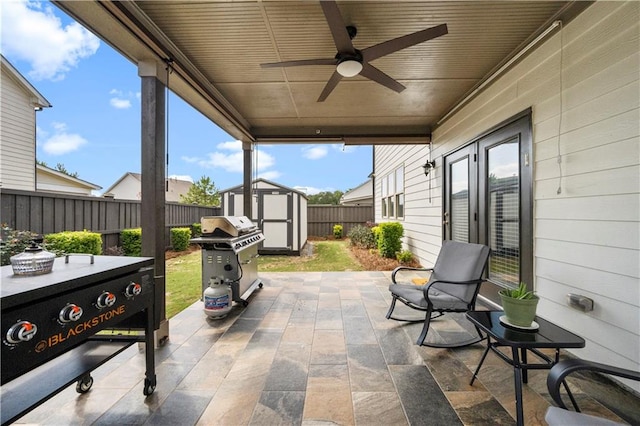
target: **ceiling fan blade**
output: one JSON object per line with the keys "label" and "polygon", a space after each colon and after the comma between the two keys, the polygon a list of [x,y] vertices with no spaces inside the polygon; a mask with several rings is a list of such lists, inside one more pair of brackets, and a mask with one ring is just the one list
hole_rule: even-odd
{"label": "ceiling fan blade", "polygon": [[381,71],[375,67],[369,64],[365,63],[361,72],[360,71],[360,75],[365,77],[386,87],[399,93],[403,91],[406,87],[401,84]]}
{"label": "ceiling fan blade", "polygon": [[380,43],[362,50],[363,59],[366,61],[370,61],[389,54],[415,45],[435,38],[444,35],[448,33],[447,26],[445,23],[437,26],[413,33]]}
{"label": "ceiling fan blade", "polygon": [[349,53],[354,54],[355,50],[340,11],[335,1],[320,1],[321,6],[330,29],[337,49],[339,53]]}
{"label": "ceiling fan blade", "polygon": [[327,59],[317,59],[299,60],[260,64],[261,68],[286,67],[300,66],[311,65],[336,65],[338,61],[334,58],[329,58]]}
{"label": "ceiling fan blade", "polygon": [[341,80],[342,76],[336,71],[335,70],[333,74],[325,86],[317,101],[318,102],[323,102],[334,89]]}

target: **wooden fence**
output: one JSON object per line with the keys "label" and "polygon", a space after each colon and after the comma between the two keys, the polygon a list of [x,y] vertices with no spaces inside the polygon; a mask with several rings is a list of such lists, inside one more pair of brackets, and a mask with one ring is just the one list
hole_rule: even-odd
{"label": "wooden fence", "polygon": [[352,206],[330,205],[308,205],[307,210],[307,236],[324,236],[333,235],[333,226],[339,224],[343,226],[343,235],[346,236],[353,227],[357,225],[363,225],[368,221],[374,221],[374,208],[371,206]]}
{"label": "wooden fence", "polygon": [[[80,231],[85,230],[101,233],[103,237],[103,249],[119,245],[120,230],[141,227],[141,201],[117,200],[105,198],[2,189],[0,196],[0,222],[15,230],[28,230],[35,233],[44,234],[66,231]],[[169,245],[170,228],[187,226],[200,221],[201,216],[221,214],[221,209],[167,202],[165,212],[166,229],[165,238]]]}
{"label": "wooden fence", "polygon": [[[0,195],[0,221],[13,229],[45,234],[66,231],[79,231],[86,230],[103,234],[103,249],[119,245],[120,230],[141,227],[141,201],[117,200],[105,198],[2,189]],[[323,236],[333,235],[333,226],[339,224],[343,226],[343,233],[345,237],[354,226],[374,220],[373,206],[363,206],[307,205],[307,236]],[[220,207],[212,208],[176,203],[166,203],[166,226],[165,241],[169,244],[170,228],[188,226],[199,221],[202,216],[214,216],[223,214]]]}

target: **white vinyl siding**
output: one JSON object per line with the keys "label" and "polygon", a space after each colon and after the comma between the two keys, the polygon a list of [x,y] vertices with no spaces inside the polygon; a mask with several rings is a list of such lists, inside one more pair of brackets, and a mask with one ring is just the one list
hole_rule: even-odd
{"label": "white vinyl siding", "polygon": [[[640,369],[640,154],[640,52],[640,2],[597,2],[561,30],[556,32],[519,64],[493,83],[467,105],[433,131],[432,138],[436,170],[432,171],[432,203],[428,203],[427,178],[411,179],[411,172],[425,162],[427,147],[375,147],[375,175],[382,176],[404,161],[407,169],[405,239],[414,245],[413,251],[424,265],[430,265],[438,251],[442,235],[442,157],[516,114],[531,107],[533,124],[534,226],[534,288],[541,297],[537,314],[585,337],[586,348],[573,351],[577,356],[633,369]],[[577,293],[592,298],[596,304],[593,312],[583,313],[566,306],[567,293]],[[562,178],[557,160],[560,149]],[[639,389],[637,383],[628,382],[629,386]]]}
{"label": "white vinyl siding", "polygon": [[0,136],[2,147],[0,158],[0,188],[35,191],[35,115],[34,106],[31,99],[31,94],[15,81],[3,68],[1,90],[2,108],[0,108],[0,127],[2,131]]}

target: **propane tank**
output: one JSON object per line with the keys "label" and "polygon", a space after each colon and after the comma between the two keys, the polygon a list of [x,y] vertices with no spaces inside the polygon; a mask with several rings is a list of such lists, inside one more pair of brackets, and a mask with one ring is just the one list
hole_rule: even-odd
{"label": "propane tank", "polygon": [[224,318],[230,312],[231,308],[232,293],[230,285],[226,284],[223,277],[212,277],[209,281],[209,287],[203,292],[204,310],[205,314],[214,319]]}

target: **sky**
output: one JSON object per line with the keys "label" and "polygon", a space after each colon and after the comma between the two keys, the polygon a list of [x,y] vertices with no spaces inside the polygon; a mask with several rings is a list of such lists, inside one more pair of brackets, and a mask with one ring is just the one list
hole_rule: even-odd
{"label": "sky", "polygon": [[[24,0],[0,0],[1,14],[1,51],[5,57],[53,106],[36,113],[36,157],[50,168],[62,163],[68,172],[78,174],[78,178],[102,187],[96,195],[104,192],[126,173],[141,171],[140,148],[140,82],[136,66],[50,3]],[[347,191],[365,182],[372,171],[372,147],[335,144],[304,145],[300,144],[278,145],[259,144],[257,148],[257,177],[303,191],[310,195],[323,191]],[[175,95],[168,93],[168,127],[167,140],[169,159],[167,176],[196,181],[205,176],[212,179],[217,189],[222,190],[242,184],[243,160],[241,144]]]}

